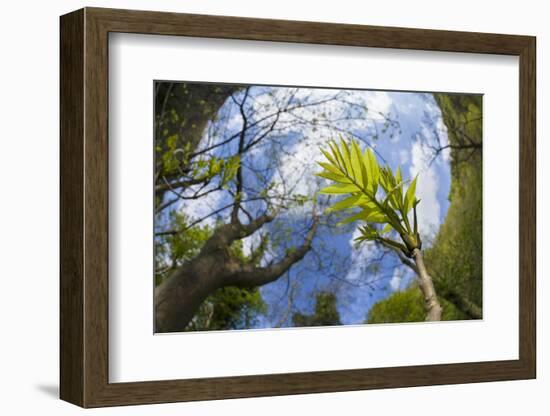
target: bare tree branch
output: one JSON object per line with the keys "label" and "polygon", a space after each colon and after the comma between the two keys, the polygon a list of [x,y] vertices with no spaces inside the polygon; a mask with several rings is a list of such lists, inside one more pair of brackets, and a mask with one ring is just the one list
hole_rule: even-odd
{"label": "bare tree branch", "polygon": [[275,280],[291,268],[291,266],[303,258],[311,248],[311,244],[318,225],[319,219],[316,215],[313,220],[312,225],[302,245],[289,253],[279,262],[265,267],[256,267],[248,265],[239,265],[229,279],[232,285],[239,287],[252,287],[264,285]]}
{"label": "bare tree branch", "polygon": [[[239,222],[238,215],[242,199],[243,185],[243,172],[242,163],[239,162],[236,177],[236,189],[233,209],[231,215],[231,223],[236,224]],[[248,124],[248,120],[244,106],[249,93],[250,89],[248,86],[245,90],[244,97],[239,104],[233,95],[231,97],[235,103],[239,106],[239,110],[243,121],[243,125],[239,139],[238,151],[237,154],[241,160],[245,147],[245,142],[246,132]]]}

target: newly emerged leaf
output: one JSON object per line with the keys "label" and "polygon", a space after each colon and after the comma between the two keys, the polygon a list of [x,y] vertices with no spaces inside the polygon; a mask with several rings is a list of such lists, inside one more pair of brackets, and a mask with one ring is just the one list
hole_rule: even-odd
{"label": "newly emerged leaf", "polygon": [[353,208],[358,206],[358,202],[360,201],[363,196],[360,194],[356,194],[358,195],[353,195],[340,201],[336,203],[331,207],[329,209],[330,212]]}
{"label": "newly emerged leaf", "polygon": [[[360,221],[364,224],[360,229],[362,234],[355,241],[378,240],[402,250],[405,254],[410,255],[413,249],[421,245],[417,230],[416,207],[419,202],[415,195],[417,178],[413,180],[404,195],[404,181],[400,167],[396,169],[395,175],[389,166],[380,166],[372,149],[366,148],[362,153],[358,142],[353,140],[348,142],[341,138],[340,145],[333,141],[328,143],[331,152],[321,149],[328,162],[318,162],[324,170],[316,175],[334,182],[331,186],[323,188],[319,193],[326,194],[347,195],[349,196],[337,202],[327,211],[331,212],[359,207],[361,211],[343,220],[338,224],[345,224]],[[406,244],[397,242],[380,235],[390,233],[394,229]],[[411,229],[407,212],[414,208],[414,233]],[[380,231],[371,224],[384,224]],[[378,192],[379,185],[384,193]]]}
{"label": "newly emerged leaf", "polygon": [[404,204],[404,214],[406,215],[410,210],[413,206],[415,199],[416,185],[418,176],[416,176],[409,186],[405,195]]}
{"label": "newly emerged leaf", "polygon": [[322,177],[340,183],[346,184],[350,184],[351,183],[346,177],[332,173],[333,172],[320,172],[322,173],[317,173],[316,176]]}
{"label": "newly emerged leaf", "polygon": [[351,161],[351,157],[350,150],[347,144],[344,140],[345,139],[341,138],[341,144],[342,150],[341,154],[343,155],[344,164],[346,169],[348,173],[351,177],[355,178],[355,175],[353,171],[353,167]]}
{"label": "newly emerged leaf", "polygon": [[363,173],[362,155],[358,145],[356,141],[352,141],[351,160],[355,178],[358,183],[365,189],[367,181],[367,176],[364,176]]}
{"label": "newly emerged leaf", "polygon": [[[334,156],[333,156],[328,152],[321,148],[322,149],[320,149],[323,154],[332,164],[333,165],[337,166],[338,164],[338,163]],[[318,163],[320,163],[319,161]]]}
{"label": "newly emerged leaf", "polygon": [[363,210],[361,212],[344,219],[343,221],[338,222],[338,225],[344,225],[349,223],[354,222],[358,220],[365,220],[366,216],[366,215]]}
{"label": "newly emerged leaf", "polygon": [[389,233],[393,228],[390,223],[387,223],[382,229],[380,233],[383,234]]}
{"label": "newly emerged leaf", "polygon": [[343,175],[342,171],[337,167],[338,166],[333,164],[322,162],[317,162],[318,164],[326,170],[338,175]]}
{"label": "newly emerged leaf", "polygon": [[320,191],[321,194],[343,194],[356,192],[358,191],[357,187],[353,184],[337,184],[335,185],[329,186],[322,189]]}
{"label": "newly emerged leaf", "polygon": [[401,183],[402,181],[402,176],[400,167],[398,167],[396,171],[396,172],[395,176],[396,180],[397,183]]}
{"label": "newly emerged leaf", "polygon": [[372,211],[370,212],[369,212],[365,219],[365,221],[369,222],[378,223],[386,223],[388,219],[387,218],[382,212],[378,211]]}
{"label": "newly emerged leaf", "polygon": [[345,165],[341,154],[337,144],[332,141],[328,143],[331,150],[334,158],[337,162],[338,166],[343,169],[345,169]]}

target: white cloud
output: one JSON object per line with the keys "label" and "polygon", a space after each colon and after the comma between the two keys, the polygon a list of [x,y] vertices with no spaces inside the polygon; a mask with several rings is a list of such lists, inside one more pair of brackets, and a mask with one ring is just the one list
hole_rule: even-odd
{"label": "white cloud", "polygon": [[359,228],[356,228],[352,234],[349,243],[351,250],[351,255],[350,266],[344,280],[353,281],[359,280],[364,272],[364,266],[372,255],[378,250],[374,242],[370,241],[364,242],[360,246],[356,247],[354,240],[361,235]]}
{"label": "white cloud", "polygon": [[382,114],[386,114],[389,112],[393,102],[391,96],[386,92],[376,91],[372,91],[366,94],[364,93],[359,94],[365,98],[365,103],[370,111],[374,113],[369,115],[376,119],[381,120],[383,119]]}
{"label": "white cloud", "polygon": [[405,274],[403,269],[399,267],[398,267],[394,269],[392,277],[389,283],[390,287],[393,293],[394,292],[400,290],[403,280],[403,278]]}
{"label": "white cloud", "polygon": [[[430,142],[435,144],[439,141],[438,145],[443,148],[448,145],[448,133],[447,128],[443,120],[442,114],[440,109],[436,102],[433,98],[426,103],[426,114],[428,115],[429,119],[422,123],[421,134]],[[442,158],[435,159],[437,163],[441,161],[448,162],[450,159],[450,148],[445,148],[441,153]]]}
{"label": "white cloud", "polygon": [[404,165],[408,163],[409,161],[409,153],[407,149],[400,149],[399,152],[399,160],[401,165]]}
{"label": "white cloud", "polygon": [[[193,220],[197,220],[207,216],[217,209],[223,206],[224,200],[223,193],[219,191],[217,192],[213,192],[201,197],[199,202],[196,200],[190,200],[187,202],[181,202],[176,210],[183,212]],[[200,225],[203,226],[205,225],[212,226],[216,223],[216,216],[212,215],[201,222]],[[194,191],[194,187],[187,190],[186,194],[192,194]]]}
{"label": "white cloud", "polygon": [[435,233],[439,227],[440,221],[440,205],[437,197],[437,193],[439,185],[435,171],[433,166],[429,166],[429,154],[425,146],[419,140],[413,144],[411,152],[412,163],[410,169],[410,173],[411,177],[418,175],[417,185],[416,190],[417,198],[421,200],[417,210],[419,229],[421,236],[424,240],[429,240]]}
{"label": "white cloud", "polygon": [[[302,125],[299,131],[302,138],[291,147],[281,159],[278,168],[280,175],[289,186],[293,187],[292,195],[300,194],[304,195],[311,194],[316,191],[317,186],[314,175],[319,169],[315,161],[324,159],[320,151],[320,147],[326,146],[327,142],[335,136],[335,131],[320,125]],[[365,129],[374,122],[380,121],[383,117],[378,113],[387,114],[392,106],[392,98],[388,93],[376,91],[344,91],[347,103],[340,101],[330,101],[322,105],[322,112],[337,115],[344,115],[350,108],[349,101],[369,108],[367,117],[363,119],[353,119],[345,121],[345,129],[349,131],[356,129]],[[295,97],[302,98],[307,94],[307,102],[313,102],[329,98],[341,93],[337,90],[315,89],[316,90],[300,89]],[[311,120],[317,117],[316,110],[308,107],[297,111],[300,117]],[[258,101],[262,107],[274,111],[264,99]],[[283,123],[292,116],[282,115],[279,121]],[[283,94],[285,89],[278,89],[275,94]],[[280,100],[279,96],[275,101]]]}

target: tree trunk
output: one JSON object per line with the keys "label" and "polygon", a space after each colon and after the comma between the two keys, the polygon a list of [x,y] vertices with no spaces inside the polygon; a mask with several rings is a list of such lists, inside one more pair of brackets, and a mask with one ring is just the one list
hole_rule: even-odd
{"label": "tree trunk", "polygon": [[438,300],[432,279],[426,269],[421,251],[418,249],[413,249],[413,255],[418,271],[418,281],[420,289],[424,297],[426,313],[427,311],[426,321],[441,321],[442,308]]}
{"label": "tree trunk", "polygon": [[[239,90],[242,86],[234,85],[220,86],[215,88],[207,84],[158,82],[155,97],[155,147],[161,148],[161,154],[169,150],[166,138],[177,135],[177,148],[185,149],[191,154],[195,152],[200,142],[208,123],[214,119],[227,99],[232,94]],[[155,194],[160,204],[163,200],[165,194],[170,188],[169,183],[175,182],[172,186],[179,189],[184,184],[192,185],[193,181],[186,178],[179,184],[178,180],[188,169],[188,161],[183,160],[178,169],[170,172],[165,172],[163,166],[161,158],[157,156],[155,172],[158,177],[163,179],[155,185]],[[174,120],[172,112],[179,116]]]}
{"label": "tree trunk", "polygon": [[207,297],[222,285],[223,278],[224,260],[219,254],[213,253],[199,256],[174,272],[171,276],[155,288],[155,332],[176,332],[184,330],[192,319],[201,305]]}
{"label": "tree trunk", "polygon": [[249,236],[260,228],[274,219],[273,215],[265,214],[247,224],[243,224],[239,222],[226,224],[218,228],[205,244],[195,259],[181,266],[155,289],[155,332],[177,332],[185,330],[206,298],[216,290],[220,288],[230,286],[251,288],[261,286],[276,280],[305,256],[310,249],[312,241],[318,225],[318,217],[314,215],[311,227],[304,240],[303,244],[277,262],[264,267],[257,267],[250,264],[243,264],[231,257],[228,249],[233,241]]}
{"label": "tree trunk", "polygon": [[[472,319],[482,319],[482,308],[462,294],[446,285],[441,279],[433,279],[434,286],[439,297],[444,299],[451,303],[459,310]],[[415,274],[419,275],[418,267],[398,249],[383,242],[379,242],[385,247],[388,248],[397,254],[403,264],[410,268]]]}
{"label": "tree trunk", "polygon": [[450,288],[448,288],[437,279],[433,281],[437,291],[437,292],[441,298],[442,298],[453,304],[456,308],[465,314],[472,319],[482,319],[482,308],[470,300],[465,296],[454,290]]}

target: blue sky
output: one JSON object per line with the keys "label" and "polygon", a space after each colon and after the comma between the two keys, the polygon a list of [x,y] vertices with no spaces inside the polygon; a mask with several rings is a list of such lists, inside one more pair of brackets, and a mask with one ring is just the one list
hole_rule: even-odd
{"label": "blue sky", "polygon": [[[424,244],[429,245],[447,214],[450,183],[449,153],[443,151],[435,160],[429,146],[437,136],[441,144],[447,144],[447,133],[441,119],[441,113],[432,95],[423,93],[293,88],[256,86],[251,88],[245,106],[250,123],[268,116],[283,105],[290,109],[305,103],[312,104],[278,116],[276,126],[259,145],[251,149],[243,158],[245,181],[245,199],[251,197],[268,182],[271,186],[269,192],[275,200],[282,195],[312,195],[326,183],[314,175],[319,169],[315,162],[324,159],[318,149],[341,132],[362,140],[362,147],[371,146],[376,152],[380,161],[385,161],[394,169],[399,165],[406,180],[418,175],[417,195],[421,200],[418,211],[420,231]],[[345,227],[336,227],[332,224],[321,226],[316,235],[311,252],[286,275],[276,281],[261,288],[262,295],[269,307],[269,313],[259,321],[258,327],[288,326],[293,312],[312,313],[317,292],[328,290],[336,293],[341,321],[345,324],[360,324],[365,320],[369,310],[375,302],[408,285],[412,278],[410,271],[404,268],[394,254],[382,253],[370,242],[356,248],[352,240],[358,236],[355,223]],[[263,233],[267,232],[274,243],[263,260],[264,264],[281,257],[286,249],[300,245],[311,218],[312,204],[308,202],[301,206],[293,206],[281,212],[275,221],[244,241],[245,252],[256,247]],[[218,120],[209,126],[203,139],[203,146],[222,141],[242,129],[243,121],[237,104],[243,99],[243,93],[239,93],[221,108]],[[202,200],[179,204],[176,208],[198,219],[231,201],[231,195],[216,191]],[[217,157],[235,153],[236,140],[213,151]],[[268,118],[249,132],[251,139],[266,130],[273,118]],[[254,214],[266,208],[261,202],[249,202],[245,209]],[[321,195],[319,201],[321,210],[329,204],[327,196]],[[228,221],[229,211],[220,213],[217,220]],[[213,224],[217,217],[211,217],[203,222]]]}

